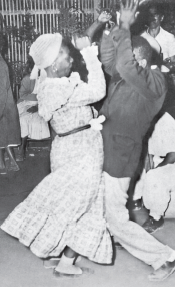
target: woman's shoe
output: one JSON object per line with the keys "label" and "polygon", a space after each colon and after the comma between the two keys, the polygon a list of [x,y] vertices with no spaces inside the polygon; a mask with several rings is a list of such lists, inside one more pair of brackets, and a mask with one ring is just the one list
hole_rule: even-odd
{"label": "woman's shoe", "polygon": [[82,274],[70,274],[59,272],[54,269],[53,274],[56,279],[65,278],[71,279],[74,278],[78,278],[84,275],[87,275],[94,274],[94,270],[93,270],[89,268],[84,267],[80,267],[81,271],[82,269]]}
{"label": "woman's shoe", "polygon": [[[60,260],[60,258],[52,258],[48,260],[44,260],[43,262],[44,268],[48,269],[52,269],[56,268]],[[76,260],[75,260],[77,263],[81,261],[81,256],[78,256]]]}

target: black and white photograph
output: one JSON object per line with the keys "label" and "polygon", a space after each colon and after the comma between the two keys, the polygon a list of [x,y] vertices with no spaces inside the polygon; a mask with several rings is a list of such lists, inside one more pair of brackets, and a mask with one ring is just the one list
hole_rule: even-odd
{"label": "black and white photograph", "polygon": [[156,287],[171,287],[175,285],[175,0],[0,0],[0,287]]}

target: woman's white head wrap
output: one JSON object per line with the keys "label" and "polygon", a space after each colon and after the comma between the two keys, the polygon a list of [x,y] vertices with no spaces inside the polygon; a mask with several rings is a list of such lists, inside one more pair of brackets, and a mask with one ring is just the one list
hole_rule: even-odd
{"label": "woman's white head wrap", "polygon": [[35,65],[31,73],[30,78],[33,79],[37,79],[38,75],[38,71],[40,68],[41,72],[41,76],[45,77],[46,73],[44,69],[52,65],[53,63],[56,59],[58,55],[61,45],[62,41],[62,37],[60,33],[57,33],[53,34],[44,34],[38,37],[35,42],[31,45],[29,54],[33,58]]}

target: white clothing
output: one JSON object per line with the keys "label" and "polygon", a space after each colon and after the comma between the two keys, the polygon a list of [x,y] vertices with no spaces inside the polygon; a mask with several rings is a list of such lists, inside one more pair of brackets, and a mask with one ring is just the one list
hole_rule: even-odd
{"label": "white clothing", "polygon": [[118,242],[129,252],[134,256],[139,259],[143,261],[147,264],[152,266],[156,270],[162,266],[166,261],[169,261],[172,256],[174,251],[169,247],[164,245],[158,241],[152,236],[148,233],[139,225],[129,220],[129,215],[128,211],[126,207],[127,196],[127,192],[130,182],[130,178],[117,178],[111,177],[108,173],[104,172],[105,182],[105,190],[106,214],[110,232],[114,235]]}
{"label": "white clothing", "polygon": [[17,108],[18,108],[20,122],[21,132],[21,137],[23,138],[28,136],[29,138],[39,140],[50,137],[50,132],[48,124],[41,116],[39,116],[38,112],[33,113],[29,113],[27,110],[33,106],[37,105],[38,102],[36,101],[25,101],[25,100],[17,104]]}
{"label": "white clothing", "polygon": [[[155,38],[151,36],[148,32],[148,30],[143,32],[141,35],[143,37],[149,42],[151,46],[159,55],[160,51],[163,55],[163,60],[164,60],[175,55],[175,39],[174,35],[168,32],[161,27],[160,26],[160,31],[158,35]],[[162,65],[161,70],[163,72],[169,72],[169,70],[166,66]],[[157,40],[158,45],[156,43]],[[159,45],[159,47],[157,46]],[[160,49],[158,48],[160,47]]]}
{"label": "white clothing", "polygon": [[[152,216],[155,220],[159,220],[161,216],[164,216],[166,211],[167,210],[169,205],[171,205],[172,201],[171,202],[172,193],[175,193],[175,164],[167,164],[167,165],[150,170],[146,175],[144,180],[143,197],[143,201],[146,208],[150,210],[150,216]],[[175,215],[175,209],[174,207],[174,212],[171,211],[171,216],[174,217]]]}
{"label": "white clothing", "polygon": [[167,153],[171,152],[175,152],[175,121],[173,117],[168,113],[166,112],[159,120],[156,124],[152,135],[149,140],[148,145],[148,153],[154,155],[154,156],[165,157]]}
{"label": "white clothing", "polygon": [[141,178],[136,185],[135,190],[134,196],[134,200],[140,199],[142,196],[145,207],[150,210],[150,214],[153,218],[157,220],[166,213],[168,217],[175,217],[175,210],[173,213],[173,206],[171,206],[175,204],[174,198],[175,188],[175,164],[170,164],[160,167],[156,168],[164,159],[167,154],[171,152],[175,152],[175,120],[170,114],[166,112],[159,120],[156,125],[152,135],[148,143],[148,150],[149,154],[154,155],[153,161],[154,163],[154,168],[148,172],[143,171]]}
{"label": "white clothing", "polygon": [[22,79],[21,85],[19,93],[21,102],[18,103],[17,106],[19,114],[20,123],[21,131],[21,137],[23,138],[28,136],[29,138],[39,140],[50,137],[50,132],[48,124],[41,116],[39,116],[38,112],[33,113],[29,113],[28,110],[30,108],[37,105],[39,103],[36,101],[32,101],[26,100],[27,96],[33,93],[33,94],[37,94],[38,92],[38,80],[35,81],[35,85],[33,86],[31,81],[28,75]]}
{"label": "white clothing", "polygon": [[159,44],[155,39],[156,38],[154,38],[146,31],[144,31],[141,35],[141,37],[145,38],[149,43],[153,49],[154,50],[158,53],[156,54],[160,54],[161,50],[161,48]]}
{"label": "white clothing", "polygon": [[174,35],[168,32],[161,27],[160,26],[160,31],[158,35],[155,38],[159,44],[161,48],[161,52],[163,53],[163,60],[167,58],[171,57],[175,55],[175,39]]}

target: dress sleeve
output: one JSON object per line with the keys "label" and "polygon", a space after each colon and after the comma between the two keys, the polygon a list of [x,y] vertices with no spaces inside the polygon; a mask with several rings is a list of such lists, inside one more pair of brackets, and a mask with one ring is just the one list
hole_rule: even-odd
{"label": "dress sleeve", "polygon": [[74,83],[73,83],[68,79],[70,78],[62,77],[64,78],[59,78],[55,79],[52,81],[48,82],[47,80],[40,84],[38,91],[37,100],[38,98],[38,111],[39,115],[45,119],[45,121],[49,121],[52,117],[54,112],[59,109],[67,103],[68,99],[72,94],[74,90]]}
{"label": "dress sleeve", "polygon": [[106,91],[106,84],[103,71],[102,72],[101,63],[97,57],[98,53],[98,49],[97,46],[92,46],[84,49],[81,52],[85,61],[88,72],[89,72],[88,77],[88,81],[87,83],[80,81],[82,82],[77,85],[73,94],[69,100],[69,104],[68,102],[69,107],[72,106],[84,106],[98,101],[105,97]]}
{"label": "dress sleeve", "polygon": [[115,49],[111,35],[112,34],[107,34],[104,32],[103,34],[101,43],[100,48],[100,59],[103,65],[105,72],[111,76],[113,75],[113,72],[115,68]]}

